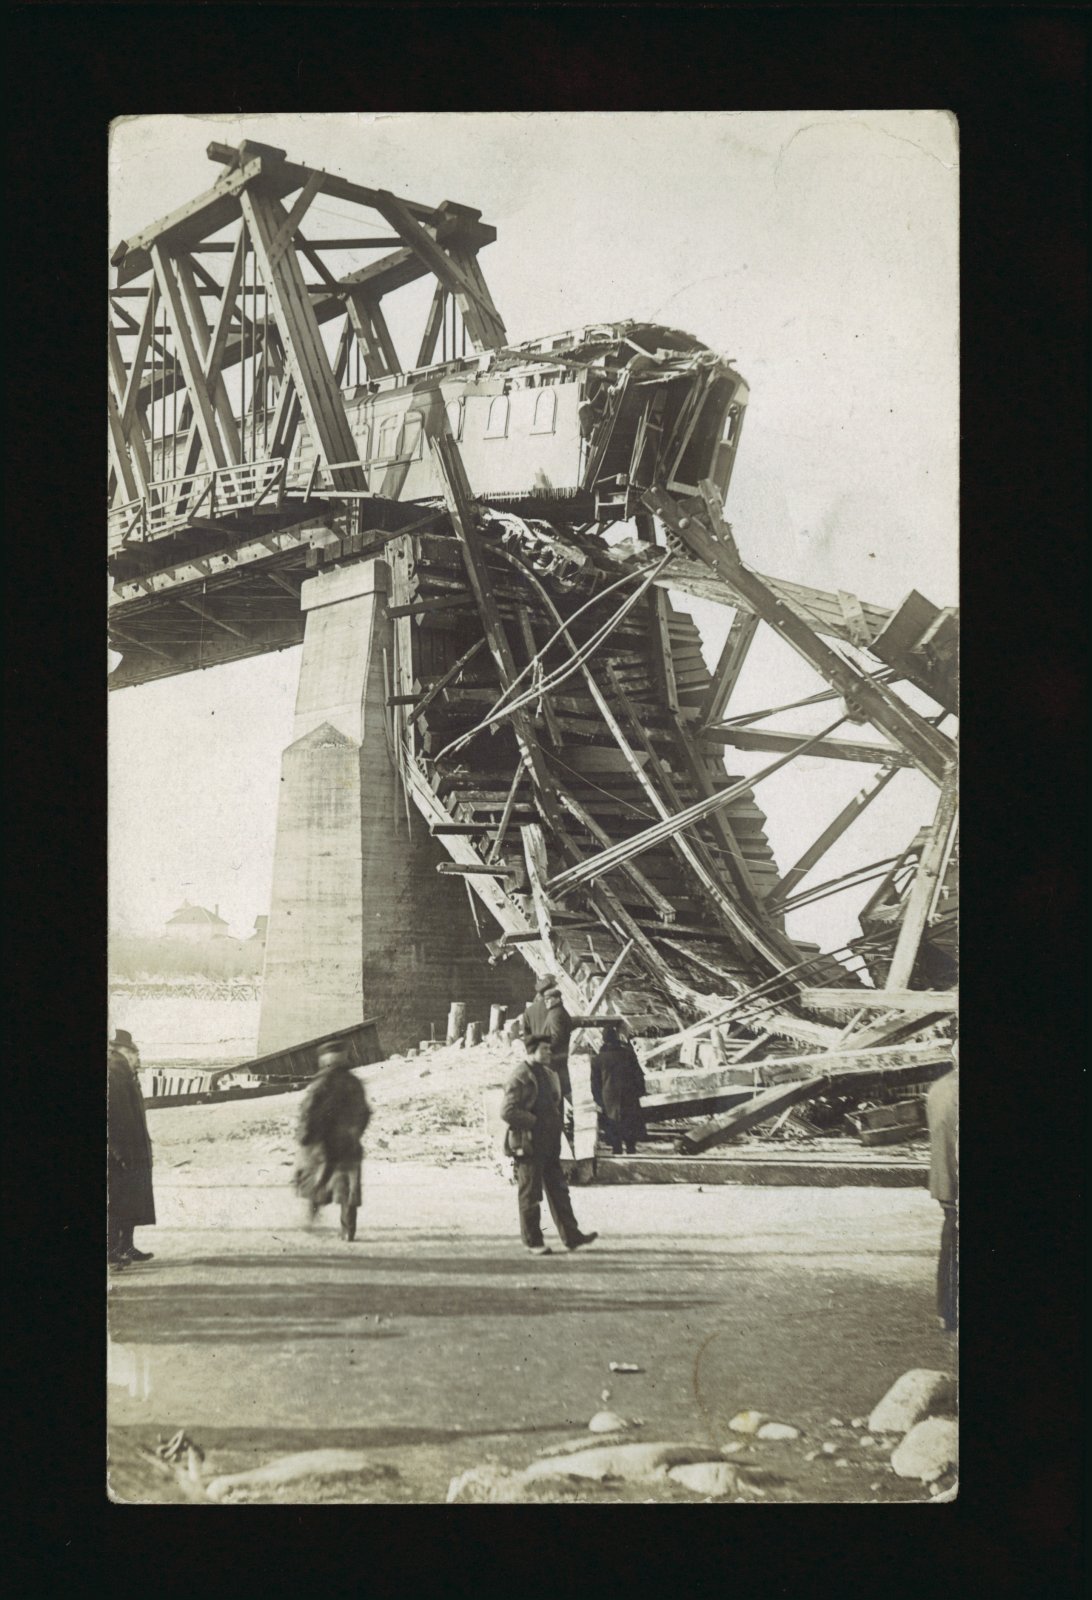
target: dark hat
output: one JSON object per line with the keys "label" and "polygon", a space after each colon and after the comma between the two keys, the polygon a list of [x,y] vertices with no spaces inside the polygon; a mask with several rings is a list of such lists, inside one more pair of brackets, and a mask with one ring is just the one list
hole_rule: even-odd
{"label": "dark hat", "polygon": [[349,1060],[349,1052],[345,1044],[337,1041],[331,1041],[320,1046],[317,1055],[318,1061],[329,1060]]}
{"label": "dark hat", "polygon": [[116,1029],[112,1043],[117,1046],[122,1046],[134,1048],[134,1041],[130,1032],[122,1029]]}
{"label": "dark hat", "polygon": [[552,975],[546,975],[537,980],[535,992],[540,994],[558,986],[558,981],[556,977]]}
{"label": "dark hat", "polygon": [[549,1034],[535,1033],[528,1036],[525,1042],[526,1046],[529,1051],[533,1051],[540,1043],[552,1043]]}

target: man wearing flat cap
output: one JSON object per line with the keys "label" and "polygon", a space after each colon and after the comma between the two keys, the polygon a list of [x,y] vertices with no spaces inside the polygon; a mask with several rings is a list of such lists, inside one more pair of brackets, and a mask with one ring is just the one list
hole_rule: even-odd
{"label": "man wearing flat cap", "polygon": [[557,978],[551,974],[538,979],[535,996],[523,1014],[523,1037],[526,1044],[533,1035],[543,1035],[549,1040],[551,1048],[550,1064],[558,1078],[563,1099],[572,1104],[572,1093],[568,1063],[569,1045],[572,1029],[572,1019],[565,1008]]}
{"label": "man wearing flat cap", "polygon": [[526,1059],[518,1065],[506,1084],[501,1114],[507,1126],[504,1148],[513,1161],[518,1190],[518,1205],[522,1243],[532,1254],[545,1255],[553,1253],[543,1240],[540,1211],[544,1191],[555,1226],[567,1250],[575,1250],[594,1241],[597,1233],[582,1233],[575,1218],[567,1184],[561,1168],[562,1097],[557,1075],[551,1065],[551,1038],[546,1034],[533,1034],[525,1041]]}

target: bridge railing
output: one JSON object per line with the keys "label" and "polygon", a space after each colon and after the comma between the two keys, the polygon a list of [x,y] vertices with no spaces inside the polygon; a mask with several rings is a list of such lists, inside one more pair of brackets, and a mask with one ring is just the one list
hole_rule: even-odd
{"label": "bridge railing", "polygon": [[186,526],[198,515],[210,520],[244,510],[251,510],[264,503],[277,508],[284,502],[287,463],[279,457],[190,474],[149,484],[147,496],[111,509],[108,515],[108,549],[112,554],[126,543],[152,541]]}

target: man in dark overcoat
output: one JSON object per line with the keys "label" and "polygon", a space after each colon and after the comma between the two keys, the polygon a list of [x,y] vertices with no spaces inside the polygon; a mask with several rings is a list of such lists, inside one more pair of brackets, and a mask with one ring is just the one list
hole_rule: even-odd
{"label": "man in dark overcoat", "polygon": [[152,1258],[152,1253],[139,1250],[134,1243],[134,1227],[156,1224],[152,1179],[152,1148],[137,1069],[140,1058],[129,1032],[118,1030],[108,1048],[108,1263],[116,1269]]}
{"label": "man in dark overcoat", "polygon": [[332,1043],[319,1051],[318,1070],[301,1103],[297,1129],[298,1156],[292,1183],[307,1201],[311,1223],[321,1207],[333,1201],[340,1206],[340,1237],[351,1242],[355,1237],[358,1209],[361,1202],[362,1136],[372,1117],[364,1086],[354,1073],[346,1046]]}
{"label": "man in dark overcoat", "polygon": [[518,1206],[522,1241],[529,1252],[543,1256],[552,1252],[543,1239],[539,1214],[544,1191],[553,1220],[566,1249],[573,1251],[596,1240],[597,1233],[582,1233],[576,1220],[560,1160],[562,1124],[562,1102],[560,1084],[551,1064],[551,1039],[546,1035],[532,1035],[525,1043],[527,1055],[511,1075],[505,1089],[501,1114],[507,1126],[504,1149],[513,1160],[518,1192]]}
{"label": "man in dark overcoat", "polygon": [[953,1069],[931,1085],[926,1097],[926,1109],[930,1140],[930,1193],[941,1205],[943,1217],[937,1275],[937,1318],[943,1332],[956,1332],[958,1322],[958,1043],[952,1043]]}
{"label": "man in dark overcoat", "polygon": [[591,1094],[600,1112],[604,1134],[614,1154],[621,1154],[624,1146],[627,1153],[635,1153],[637,1139],[644,1136],[644,1122],[641,1110],[641,1098],[646,1091],[645,1081],[636,1053],[615,1024],[609,1024],[603,1030],[601,1050],[591,1060]]}

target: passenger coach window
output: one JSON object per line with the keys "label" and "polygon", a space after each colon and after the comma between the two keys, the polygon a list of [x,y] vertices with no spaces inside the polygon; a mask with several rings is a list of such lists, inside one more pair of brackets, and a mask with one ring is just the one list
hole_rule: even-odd
{"label": "passenger coach window", "polygon": [[416,459],[422,455],[422,441],[423,419],[422,414],[418,412],[409,412],[405,418],[400,456]]}
{"label": "passenger coach window", "polygon": [[397,453],[397,444],[400,427],[400,419],[396,417],[387,417],[379,427],[376,446],[376,459],[384,460],[393,458]]}
{"label": "passenger coach window", "polygon": [[461,401],[453,400],[447,403],[446,412],[449,429],[453,437],[457,440],[461,439],[463,414],[463,406]]}
{"label": "passenger coach window", "polygon": [[506,437],[507,433],[509,410],[509,402],[507,396],[498,396],[492,402],[489,409],[487,424],[484,437],[489,438],[499,438]]}
{"label": "passenger coach window", "polygon": [[555,426],[557,403],[556,389],[547,386],[538,392],[535,402],[531,432],[537,434],[555,432]]}

